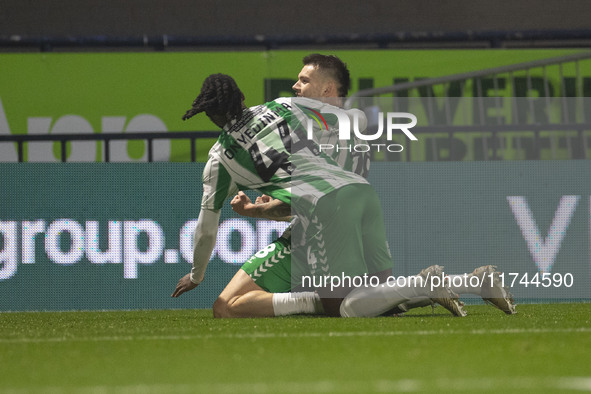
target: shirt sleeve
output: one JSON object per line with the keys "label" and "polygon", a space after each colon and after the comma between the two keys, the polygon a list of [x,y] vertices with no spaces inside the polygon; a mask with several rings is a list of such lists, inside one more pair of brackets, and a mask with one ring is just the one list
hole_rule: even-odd
{"label": "shirt sleeve", "polygon": [[214,157],[210,157],[205,166],[203,173],[203,193],[201,205],[201,209],[212,210],[220,210],[223,206],[225,201],[229,196],[238,193],[238,187],[222,163]]}
{"label": "shirt sleeve", "polygon": [[216,241],[220,215],[220,211],[211,211],[201,209],[193,235],[193,262],[190,276],[192,283],[199,284],[204,278],[204,274],[215,245]]}

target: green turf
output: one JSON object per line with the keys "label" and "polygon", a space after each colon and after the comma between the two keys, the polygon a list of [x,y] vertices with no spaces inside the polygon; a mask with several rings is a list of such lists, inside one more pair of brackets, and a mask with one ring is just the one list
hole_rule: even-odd
{"label": "green turf", "polygon": [[243,393],[324,392],[331,393],[398,392],[563,392],[571,390],[591,391],[591,303],[518,305],[518,315],[508,316],[490,306],[478,305],[467,306],[468,318],[454,318],[439,306],[432,315],[430,308],[423,308],[403,317],[364,319],[343,319],[301,316],[269,319],[212,319],[210,310],[7,313],[0,314],[0,393]]}

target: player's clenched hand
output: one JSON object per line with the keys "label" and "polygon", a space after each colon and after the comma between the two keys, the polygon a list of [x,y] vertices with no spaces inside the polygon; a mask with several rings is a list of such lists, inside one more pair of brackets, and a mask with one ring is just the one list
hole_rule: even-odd
{"label": "player's clenched hand", "polygon": [[257,197],[255,201],[255,204],[267,203],[274,199],[273,198],[267,195],[263,194],[263,195]]}
{"label": "player's clenched hand", "polygon": [[239,214],[243,216],[273,220],[284,221],[291,221],[291,209],[290,205],[266,195],[257,198],[255,203],[253,204],[249,197],[241,191],[231,200],[232,209]]}
{"label": "player's clenched hand", "polygon": [[252,211],[255,207],[255,206],[247,195],[243,191],[239,191],[237,195],[232,199],[230,203],[233,210],[239,214],[243,216],[248,216],[252,217],[253,213]]}
{"label": "player's clenched hand", "polygon": [[181,278],[177,284],[176,288],[172,294],[171,297],[179,297],[180,295],[197,287],[198,285],[192,282],[190,278],[190,273]]}

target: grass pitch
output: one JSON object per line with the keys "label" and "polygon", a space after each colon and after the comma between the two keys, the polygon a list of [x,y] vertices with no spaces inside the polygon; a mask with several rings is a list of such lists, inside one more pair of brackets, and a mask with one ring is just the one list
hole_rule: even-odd
{"label": "grass pitch", "polygon": [[403,317],[348,319],[300,316],[264,319],[212,319],[211,310],[157,310],[153,311],[0,313],[0,393],[303,393],[432,392],[517,392],[522,393],[591,391],[591,303],[518,305],[518,315],[508,316],[490,306],[480,305],[465,306],[469,317],[455,318],[442,308],[421,308]]}

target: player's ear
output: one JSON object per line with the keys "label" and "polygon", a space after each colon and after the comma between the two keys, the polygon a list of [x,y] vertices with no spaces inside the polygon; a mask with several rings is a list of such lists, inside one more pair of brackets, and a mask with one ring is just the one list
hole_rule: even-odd
{"label": "player's ear", "polygon": [[323,93],[325,97],[331,97],[336,96],[337,88],[336,83],[334,80],[330,80],[325,84]]}

